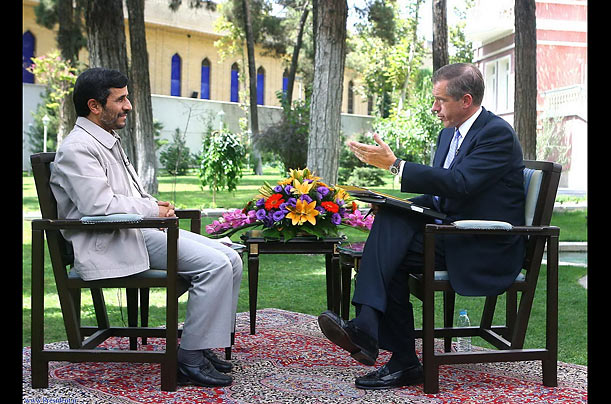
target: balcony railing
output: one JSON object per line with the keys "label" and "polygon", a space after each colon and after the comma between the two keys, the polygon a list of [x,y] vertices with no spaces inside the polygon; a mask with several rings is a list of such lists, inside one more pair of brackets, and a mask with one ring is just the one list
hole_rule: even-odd
{"label": "balcony railing", "polygon": [[570,86],[551,90],[544,92],[544,111],[545,116],[551,118],[556,117],[573,116],[577,116],[587,122],[587,90],[585,86],[581,85],[574,85]]}

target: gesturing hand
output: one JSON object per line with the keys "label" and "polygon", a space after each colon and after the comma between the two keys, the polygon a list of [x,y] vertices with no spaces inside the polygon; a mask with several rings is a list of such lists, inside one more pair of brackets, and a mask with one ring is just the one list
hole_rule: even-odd
{"label": "gesturing hand", "polygon": [[377,133],[373,133],[373,138],[377,145],[371,145],[353,141],[349,141],[347,145],[357,158],[363,162],[386,170],[395,162],[396,157],[390,148],[380,137]]}

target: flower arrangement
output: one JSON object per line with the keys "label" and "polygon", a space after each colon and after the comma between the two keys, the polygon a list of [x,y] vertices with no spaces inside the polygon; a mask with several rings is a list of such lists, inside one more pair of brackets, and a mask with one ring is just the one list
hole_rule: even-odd
{"label": "flower arrangement", "polygon": [[333,187],[322,182],[320,177],[315,176],[306,168],[302,170],[290,170],[287,179],[278,181],[277,185],[273,186],[266,182],[259,188],[259,194],[242,208],[225,213],[211,224],[206,226],[206,232],[213,237],[221,237],[230,235],[246,227],[262,226],[264,238],[282,238],[286,241],[298,235],[305,234],[321,238],[338,235],[340,225],[350,226],[366,231],[370,230],[374,218],[370,216],[365,218],[347,192],[340,187]]}

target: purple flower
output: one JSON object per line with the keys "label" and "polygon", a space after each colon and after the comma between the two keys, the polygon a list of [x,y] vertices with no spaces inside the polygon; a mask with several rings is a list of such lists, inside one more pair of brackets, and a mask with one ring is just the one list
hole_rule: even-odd
{"label": "purple flower", "polygon": [[276,222],[280,221],[280,220],[284,219],[286,213],[285,212],[287,211],[279,210],[275,212],[274,212],[272,216],[273,220]]}
{"label": "purple flower", "polygon": [[280,185],[278,185],[273,188],[274,192],[279,193],[283,190],[283,187]]}
{"label": "purple flower", "polygon": [[266,217],[266,211],[264,209],[260,209],[256,211],[256,218],[259,220],[264,220]]}
{"label": "purple flower", "polygon": [[318,187],[317,187],[316,191],[322,195],[322,197],[325,197],[330,192],[328,188],[324,186],[320,186]]}
{"label": "purple flower", "polygon": [[338,225],[341,223],[342,219],[339,213],[333,213],[332,218],[331,216],[331,221],[334,225]]}
{"label": "purple flower", "polygon": [[300,197],[300,199],[303,201],[307,201],[305,202],[310,203],[312,202],[312,198],[309,195],[305,194]]}
{"label": "purple flower", "polygon": [[297,202],[296,198],[292,197],[288,199],[287,204],[290,206],[294,207],[296,206],[296,202]]}
{"label": "purple flower", "polygon": [[293,192],[294,187],[291,185],[286,185],[284,188],[284,192],[287,194],[291,194],[292,190]]}
{"label": "purple flower", "polygon": [[265,204],[265,199],[263,198],[261,198],[255,202],[257,203],[255,204],[257,208],[262,208]]}

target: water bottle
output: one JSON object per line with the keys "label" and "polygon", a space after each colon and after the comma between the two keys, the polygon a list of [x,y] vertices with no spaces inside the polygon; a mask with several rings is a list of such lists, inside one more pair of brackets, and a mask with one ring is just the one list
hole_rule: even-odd
{"label": "water bottle", "polygon": [[[465,337],[457,337],[457,352],[466,352],[471,351],[471,339],[470,335]],[[470,321],[466,310],[461,310],[457,322],[457,327],[470,327]]]}

